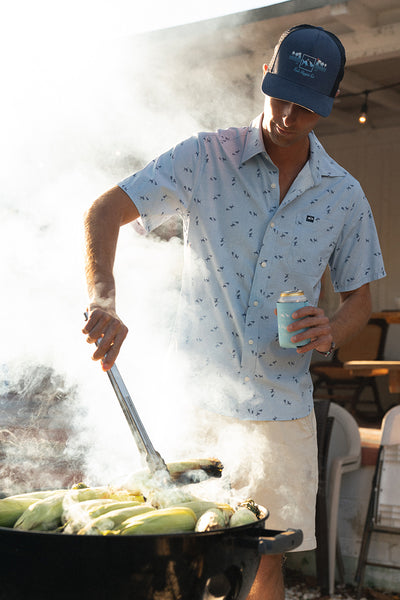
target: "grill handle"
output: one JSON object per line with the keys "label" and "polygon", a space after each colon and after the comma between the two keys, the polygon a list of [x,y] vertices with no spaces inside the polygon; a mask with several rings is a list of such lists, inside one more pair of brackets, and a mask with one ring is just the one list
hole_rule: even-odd
{"label": "grill handle", "polygon": [[254,548],[258,549],[259,554],[283,554],[300,546],[303,540],[303,532],[299,529],[288,529],[283,531],[262,529],[258,528],[250,528],[244,533],[239,542],[241,546]]}

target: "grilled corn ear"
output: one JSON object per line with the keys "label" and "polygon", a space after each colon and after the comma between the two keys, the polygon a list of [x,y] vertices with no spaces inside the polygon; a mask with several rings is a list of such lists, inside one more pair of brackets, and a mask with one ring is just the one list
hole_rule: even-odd
{"label": "grilled corn ear", "polygon": [[130,518],[157,510],[152,507],[144,504],[137,504],[139,505],[112,510],[93,519],[81,529],[78,532],[79,535],[95,534],[104,534],[105,531],[110,531],[115,530],[125,521]]}
{"label": "grilled corn ear", "polygon": [[237,509],[243,507],[247,508],[255,514],[259,520],[262,516],[262,512],[259,505],[257,505],[253,499],[249,498],[244,501],[239,503],[237,507],[236,506]]}
{"label": "grilled corn ear", "polygon": [[0,526],[5,527],[13,527],[15,523],[25,510],[31,505],[38,501],[38,498],[31,497],[27,496],[23,497],[14,497],[10,496],[0,500]]}
{"label": "grilled corn ear", "polygon": [[87,500],[102,499],[131,500],[132,494],[126,490],[115,490],[106,486],[99,487],[91,487],[63,490],[41,499],[28,507],[20,516],[14,525],[15,528],[25,530],[36,530],[47,531],[52,530],[62,525],[64,507],[66,511],[73,505]]}
{"label": "grilled corn ear", "polygon": [[225,524],[229,523],[229,520],[234,512],[234,509],[228,504],[218,503],[210,501],[200,500],[195,500],[176,504],[183,507],[190,508],[195,513],[197,521],[207,510],[218,509],[222,511],[224,516]]}
{"label": "grilled corn ear", "polygon": [[45,531],[57,528],[61,523],[62,508],[65,492],[61,492],[40,500],[32,504],[25,510],[14,524],[14,528],[24,530],[40,530]]}
{"label": "grilled corn ear", "polygon": [[216,477],[218,478],[222,476],[223,465],[217,458],[209,458],[207,459],[191,459],[177,462],[167,463],[167,467],[171,477],[175,481],[185,480],[187,477],[189,482],[192,480],[195,475],[194,471],[198,471],[198,480],[204,479],[204,473],[210,477]]}
{"label": "grilled corn ear", "polygon": [[65,488],[62,489],[56,489],[48,490],[34,491],[10,496],[6,497],[10,499],[12,498],[15,499],[34,498],[37,500],[46,498],[55,494],[65,492],[68,490]]}
{"label": "grilled corn ear", "polygon": [[[106,499],[103,498],[99,499],[85,500],[81,502],[72,502],[68,504],[63,506],[62,521],[64,523],[72,520],[76,521],[82,518],[86,523],[88,518],[92,518],[91,517],[92,512],[98,508],[103,507],[107,504],[113,504],[117,501],[110,499]],[[81,526],[83,526],[83,522]]]}
{"label": "grilled corn ear", "polygon": [[190,531],[194,531],[196,522],[196,515],[190,508],[182,507],[170,507],[172,508],[161,509],[150,512],[134,517],[132,517],[123,522],[119,533],[122,535],[141,535],[156,534],[161,535],[165,534],[185,532]]}
{"label": "grilled corn ear", "polygon": [[109,512],[127,508],[128,509],[145,506],[144,502],[132,501],[117,501],[113,500],[110,502],[93,508],[89,513],[90,518],[94,519],[103,515]]}
{"label": "grilled corn ear", "polygon": [[253,511],[245,507],[241,507],[235,511],[230,520],[230,527],[235,527],[252,523],[257,521],[258,519]]}
{"label": "grilled corn ear", "polygon": [[200,532],[211,531],[225,528],[227,523],[224,514],[222,510],[214,508],[207,511],[201,515],[197,522],[195,527],[195,531]]}

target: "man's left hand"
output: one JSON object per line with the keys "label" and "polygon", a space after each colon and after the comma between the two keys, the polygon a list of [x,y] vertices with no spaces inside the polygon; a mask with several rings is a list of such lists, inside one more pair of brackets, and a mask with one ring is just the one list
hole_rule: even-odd
{"label": "man's left hand", "polygon": [[[307,306],[299,309],[292,314],[293,318],[297,320],[288,326],[288,331],[294,333],[290,340],[296,344],[303,342],[304,340],[311,339],[309,343],[296,349],[298,353],[305,353],[312,350],[316,350],[323,353],[328,352],[331,348],[333,339],[332,330],[329,318],[325,314],[322,308],[318,307]],[[306,328],[306,331],[296,334],[296,331],[300,330]]]}

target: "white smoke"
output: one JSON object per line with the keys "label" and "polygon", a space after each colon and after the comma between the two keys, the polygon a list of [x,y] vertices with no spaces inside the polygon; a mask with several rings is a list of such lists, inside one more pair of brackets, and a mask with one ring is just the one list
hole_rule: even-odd
{"label": "white smoke", "polygon": [[[201,116],[201,107],[188,111],[193,102],[193,90],[184,86],[185,67],[175,64],[173,77],[166,72],[162,56],[155,55],[144,37],[128,37],[129,25],[123,14],[106,13],[112,29],[99,19],[95,3],[70,2],[61,9],[59,3],[39,2],[14,3],[2,24],[2,55],[7,58],[3,75],[0,120],[0,182],[1,330],[0,359],[2,379],[0,386],[1,397],[24,376],[29,382],[44,365],[62,378],[69,397],[63,404],[62,420],[74,432],[67,444],[66,457],[81,456],[87,483],[110,482],[143,465],[106,375],[89,359],[94,349],[87,346],[81,333],[86,300],[83,264],[83,213],[95,198],[156,155],[192,133],[207,126],[207,119]],[[185,458],[187,452],[208,455],[208,445],[193,444],[190,401],[180,389],[181,365],[167,373],[163,370],[179,289],[182,248],[177,237],[168,242],[139,234],[129,225],[121,231],[116,264],[118,310],[130,330],[117,363],[155,447],[167,460]],[[0,421],[0,429],[12,430],[19,424],[15,420]],[[23,482],[27,489],[35,486],[34,479]],[[214,90],[212,107],[219,102]],[[222,443],[218,448],[229,456]],[[175,93],[170,85],[175,78]]]}

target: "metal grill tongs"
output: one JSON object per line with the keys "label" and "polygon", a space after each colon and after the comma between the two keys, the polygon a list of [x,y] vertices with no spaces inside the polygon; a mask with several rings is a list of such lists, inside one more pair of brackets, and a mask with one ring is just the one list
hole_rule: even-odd
{"label": "metal grill tongs", "polygon": [[183,484],[198,483],[204,476],[218,478],[222,476],[223,465],[217,458],[199,459],[194,459],[173,463],[166,464],[164,460],[159,453],[154,447],[145,429],[122,378],[115,363],[107,373],[141,455],[145,458],[151,474],[155,475],[162,481],[163,485],[172,484]]}
{"label": "metal grill tongs", "polygon": [[159,453],[154,447],[146,431],[127,389],[123,380],[115,363],[107,373],[129,426],[141,455],[145,458],[148,466],[151,473],[164,473],[169,479],[170,475],[166,463]]}
{"label": "metal grill tongs", "polygon": [[[108,376],[129,426],[141,456],[145,458],[149,469],[151,473],[163,478],[165,483],[178,482],[183,484],[192,483],[196,483],[200,480],[198,475],[196,476],[195,471],[201,471],[210,477],[221,477],[223,466],[221,462],[217,459],[200,459],[190,460],[180,463],[170,463],[168,467],[164,460],[159,453],[154,447],[148,435],[136,409],[130,395],[115,363],[107,372]],[[84,312],[85,318],[88,319],[88,313]],[[98,345],[100,340],[95,343]]]}
{"label": "metal grill tongs", "polygon": [[[166,464],[162,457],[155,449],[148,435],[136,409],[116,364],[114,363],[110,370],[106,371],[129,426],[140,453],[146,460],[149,469],[152,474],[163,474],[170,479],[170,474]],[[84,316],[87,321],[88,314],[85,310]],[[96,346],[99,345],[100,340],[96,340]]]}
{"label": "metal grill tongs", "polygon": [[122,378],[115,363],[107,373],[107,374],[112,385],[141,455],[145,458],[149,469],[152,475],[156,475],[163,485],[199,483],[204,476],[211,477],[221,477],[223,466],[219,460],[214,458],[202,459],[195,459],[173,463],[166,464],[164,460],[159,453],[154,447],[145,429]]}

